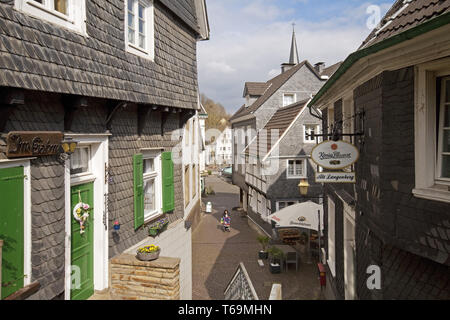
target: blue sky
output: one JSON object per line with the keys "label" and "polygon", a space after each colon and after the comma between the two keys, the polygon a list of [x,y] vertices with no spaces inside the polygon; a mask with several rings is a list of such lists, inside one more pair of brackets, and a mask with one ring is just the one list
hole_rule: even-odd
{"label": "blue sky", "polygon": [[330,65],[343,60],[356,49],[371,31],[367,24],[370,14],[366,11],[370,6],[377,5],[382,17],[395,0],[374,0],[370,1],[356,0],[207,0],[208,12],[211,30],[211,40],[198,43],[198,63],[200,92],[220,103],[232,114],[244,103],[242,96],[244,83],[248,81],[266,81],[280,73],[280,64],[288,61],[292,32],[292,22],[295,24],[300,60],[306,59],[313,64],[320,61]]}

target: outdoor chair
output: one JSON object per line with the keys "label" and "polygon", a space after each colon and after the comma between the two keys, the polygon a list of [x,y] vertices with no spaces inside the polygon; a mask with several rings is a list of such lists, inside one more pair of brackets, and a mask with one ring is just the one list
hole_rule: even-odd
{"label": "outdoor chair", "polygon": [[286,271],[288,270],[288,264],[291,263],[295,263],[296,269],[297,272],[298,270],[298,261],[297,254],[294,252],[288,252],[286,255],[285,259]]}

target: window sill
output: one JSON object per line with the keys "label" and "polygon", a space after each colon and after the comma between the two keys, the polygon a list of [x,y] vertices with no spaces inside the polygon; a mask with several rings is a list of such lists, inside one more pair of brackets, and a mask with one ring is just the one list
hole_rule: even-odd
{"label": "window sill", "polygon": [[138,56],[149,60],[154,61],[154,54],[151,53],[151,51],[147,51],[140,48],[130,43],[129,42],[126,46],[126,50],[127,52]]}
{"label": "window sill", "polygon": [[412,193],[413,193],[415,197],[434,201],[438,201],[448,203],[450,203],[450,191],[443,189],[441,188],[443,187],[433,186],[435,187],[413,189]]}
{"label": "window sill", "polygon": [[145,217],[144,218],[144,225],[147,225],[153,222],[157,219],[163,215],[163,213],[161,212],[156,211],[152,213]]}
{"label": "window sill", "polygon": [[307,179],[307,177],[305,176],[288,176],[285,178],[289,180],[300,179]]}
{"label": "window sill", "polygon": [[22,12],[23,12],[37,18],[41,19],[72,31],[77,33],[85,37],[88,37],[86,30],[85,15],[85,5],[84,1],[79,5],[74,8],[69,5],[68,11],[71,14],[67,15],[51,9],[37,2],[28,0],[20,2],[16,0],[15,8]]}

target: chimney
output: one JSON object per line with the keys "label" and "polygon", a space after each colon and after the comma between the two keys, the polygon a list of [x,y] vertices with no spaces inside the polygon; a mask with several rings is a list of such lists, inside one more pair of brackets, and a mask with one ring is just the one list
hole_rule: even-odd
{"label": "chimney", "polygon": [[295,66],[297,64],[283,63],[281,66],[281,72],[283,73],[289,70]]}
{"label": "chimney", "polygon": [[325,63],[323,62],[320,62],[316,63],[314,67],[317,72],[321,75],[325,67]]}

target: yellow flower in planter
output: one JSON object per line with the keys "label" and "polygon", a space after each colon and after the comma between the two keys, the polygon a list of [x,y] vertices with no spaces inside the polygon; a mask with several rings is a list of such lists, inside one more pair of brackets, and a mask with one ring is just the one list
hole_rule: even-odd
{"label": "yellow flower in planter", "polygon": [[151,246],[146,246],[138,249],[138,252],[143,253],[151,253],[159,251],[160,249],[159,247],[154,245],[149,245]]}

